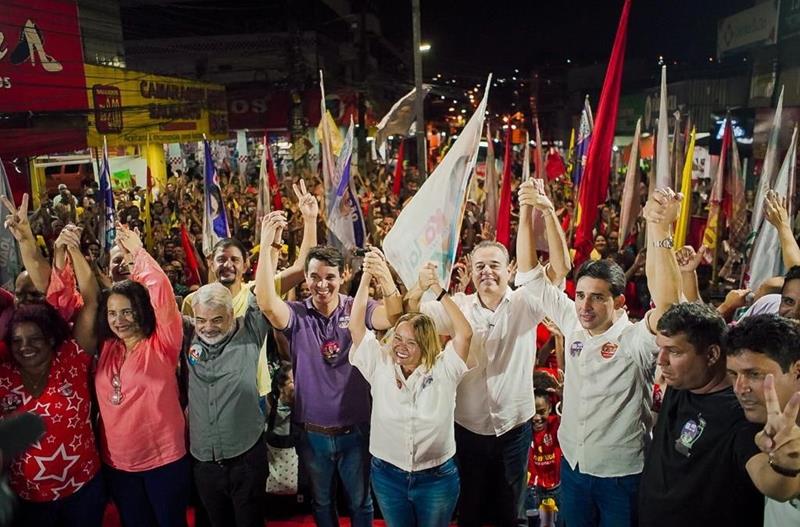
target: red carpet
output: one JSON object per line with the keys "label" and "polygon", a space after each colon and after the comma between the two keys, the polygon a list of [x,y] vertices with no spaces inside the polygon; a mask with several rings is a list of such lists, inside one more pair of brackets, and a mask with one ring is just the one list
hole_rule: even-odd
{"label": "red carpet", "polygon": [[[276,520],[269,520],[269,527],[314,527],[315,525],[312,516],[308,515],[306,516],[298,516],[290,519]],[[104,523],[104,527],[121,527],[118,513],[112,502],[106,508]],[[190,508],[187,513],[187,520],[190,527],[194,527],[194,511]],[[345,527],[350,527],[350,522],[348,518],[344,518],[340,520],[340,526]],[[385,527],[383,520],[374,520],[373,526]]]}

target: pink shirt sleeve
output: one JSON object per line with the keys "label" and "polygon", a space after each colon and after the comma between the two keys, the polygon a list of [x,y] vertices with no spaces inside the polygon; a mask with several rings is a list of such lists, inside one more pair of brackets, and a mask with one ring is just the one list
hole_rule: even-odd
{"label": "pink shirt sleeve", "polygon": [[64,320],[70,321],[76,312],[80,310],[84,304],[82,297],[77,289],[75,277],[71,261],[69,256],[63,269],[58,270],[52,265],[50,282],[46,294],[46,301],[55,308]]}
{"label": "pink shirt sleeve", "polygon": [[143,285],[148,289],[152,306],[156,319],[155,332],[150,337],[152,349],[165,354],[176,360],[181,349],[183,334],[182,320],[170,281],[158,264],[145,250],[141,248],[135,256],[131,279]]}

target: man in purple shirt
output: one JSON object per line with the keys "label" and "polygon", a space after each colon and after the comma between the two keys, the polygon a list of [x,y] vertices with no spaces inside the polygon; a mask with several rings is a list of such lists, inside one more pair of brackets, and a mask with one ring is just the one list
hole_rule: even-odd
{"label": "man in purple shirt", "polygon": [[[303,302],[284,302],[273,289],[265,295],[264,305],[259,305],[273,326],[289,339],[295,384],[295,403],[292,420],[301,430],[298,452],[308,470],[311,482],[312,508],[316,524],[322,527],[339,526],[334,491],[337,471],[342,480],[349,503],[352,526],[372,526],[373,510],[369,487],[369,470],[368,455],[370,410],[369,386],[358,371],[350,365],[348,357],[351,341],[348,325],[353,298],[340,293],[344,260],[340,252],[334,248],[321,246],[311,250],[305,262],[305,279],[312,296]],[[402,314],[402,299],[385,264],[378,280],[385,294],[385,305],[370,301],[366,314],[366,324],[370,329],[383,330],[393,327],[391,318]],[[285,217],[269,216],[264,219],[261,244],[264,248],[275,240],[275,234],[286,227]],[[272,274],[274,269],[270,251],[261,251],[261,262]]]}

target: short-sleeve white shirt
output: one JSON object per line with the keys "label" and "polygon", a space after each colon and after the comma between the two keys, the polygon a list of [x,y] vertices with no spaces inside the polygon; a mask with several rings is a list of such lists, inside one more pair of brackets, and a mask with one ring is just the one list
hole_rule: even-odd
{"label": "short-sleeve white shirt", "polygon": [[394,361],[388,346],[382,347],[372,331],[368,331],[357,348],[349,352],[350,363],[358,369],[371,386],[372,404],[370,440],[370,454],[408,472],[420,471],[440,465],[455,455],[454,414],[457,385],[467,371],[467,366],[454,350],[452,344],[448,344],[430,369],[420,364],[406,380],[400,367]]}
{"label": "short-sleeve white shirt", "polygon": [[573,469],[578,466],[581,472],[600,477],[617,477],[640,473],[643,469],[645,439],[652,425],[650,413],[657,349],[654,336],[649,330],[645,319],[633,324],[622,309],[618,312],[614,324],[603,334],[592,336],[579,324],[574,301],[548,281],[542,267],[538,267],[517,278],[517,283],[524,282],[538,293],[543,311],[558,325],[565,337],[565,375],[561,425],[558,434],[564,457]]}
{"label": "short-sleeve white shirt", "polygon": [[[501,302],[494,311],[483,306],[477,294],[456,294],[451,297],[469,322],[473,332],[470,347],[470,369],[458,387],[456,402],[455,420],[459,425],[476,434],[499,436],[530,420],[535,413],[532,376],[536,353],[536,327],[545,316],[531,291],[525,286],[512,291],[509,287]],[[433,319],[438,332],[443,335],[452,335],[452,325],[443,306],[438,302],[424,302],[419,310]]]}

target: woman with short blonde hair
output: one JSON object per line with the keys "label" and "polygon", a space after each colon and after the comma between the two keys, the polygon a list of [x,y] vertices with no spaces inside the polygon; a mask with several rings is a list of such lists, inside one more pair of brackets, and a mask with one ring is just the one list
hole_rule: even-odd
{"label": "woman with short blonde hair", "polygon": [[454,326],[453,339],[442,349],[433,320],[422,313],[406,313],[395,323],[392,340],[386,346],[379,343],[372,331],[367,331],[364,321],[370,282],[374,276],[384,283],[391,280],[387,264],[379,250],[372,248],[365,256],[362,279],[352,307],[349,327],[353,344],[348,358],[370,384],[373,400],[370,443],[372,485],[385,521],[389,527],[448,526],[458,499],[460,482],[455,457],[454,418],[456,387],[468,369],[467,360],[472,333],[471,326],[457,306],[438,282],[435,264],[427,264],[420,273],[420,286],[422,290],[430,289],[444,307]]}

